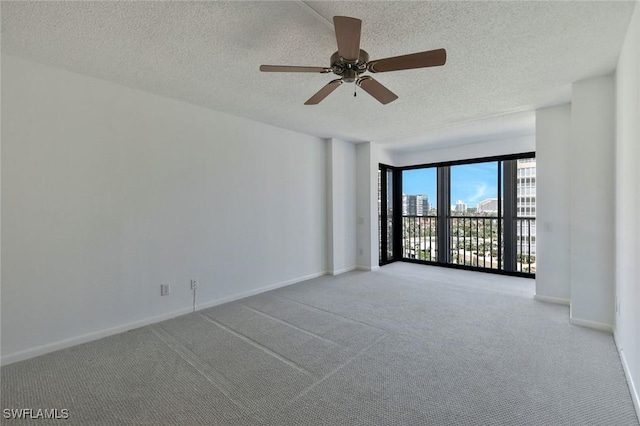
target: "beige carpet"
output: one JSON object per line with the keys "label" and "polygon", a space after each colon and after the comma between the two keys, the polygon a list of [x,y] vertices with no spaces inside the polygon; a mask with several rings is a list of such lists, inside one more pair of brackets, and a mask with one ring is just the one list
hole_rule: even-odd
{"label": "beige carpet", "polygon": [[408,264],[391,264],[375,272],[352,272],[336,277],[327,276],[7,366],[1,368],[1,408],[68,408],[69,420],[4,420],[1,424],[148,425],[511,425],[639,425],[611,334],[569,325],[567,307],[533,301],[533,280]]}

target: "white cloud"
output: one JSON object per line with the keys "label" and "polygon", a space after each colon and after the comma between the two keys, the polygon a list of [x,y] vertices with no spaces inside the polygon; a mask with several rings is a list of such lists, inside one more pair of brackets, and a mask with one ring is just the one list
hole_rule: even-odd
{"label": "white cloud", "polygon": [[482,200],[482,199],[486,198],[486,195],[488,187],[486,183],[482,183],[480,184],[475,186],[475,191],[473,195],[469,197],[468,203],[472,204],[477,204],[477,202]]}

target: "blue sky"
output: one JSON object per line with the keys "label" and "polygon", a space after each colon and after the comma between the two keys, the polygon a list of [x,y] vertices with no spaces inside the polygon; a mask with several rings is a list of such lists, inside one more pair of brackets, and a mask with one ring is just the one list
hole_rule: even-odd
{"label": "blue sky", "polygon": [[[479,201],[489,198],[497,198],[497,162],[490,162],[455,166],[451,166],[451,203],[455,204],[458,199],[466,203],[468,207],[475,207]],[[428,194],[429,202],[434,206],[436,202],[436,168],[408,170],[403,172],[403,194]]]}

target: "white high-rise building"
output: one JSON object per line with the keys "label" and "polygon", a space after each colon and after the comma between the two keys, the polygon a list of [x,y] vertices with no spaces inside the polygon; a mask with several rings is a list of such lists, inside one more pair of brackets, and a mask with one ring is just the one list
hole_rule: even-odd
{"label": "white high-rise building", "polygon": [[427,216],[430,209],[430,205],[428,200],[428,196],[423,194],[411,195],[403,194],[402,198],[403,214],[405,216]]}
{"label": "white high-rise building", "polygon": [[489,198],[479,202],[477,205],[477,212],[480,213],[497,213],[498,209],[498,199],[496,198]]}
{"label": "white high-rise building", "polygon": [[518,253],[536,255],[536,227],[535,223],[536,211],[536,162],[535,158],[529,158],[527,159],[519,159],[517,162],[517,218],[523,218],[518,220],[517,229],[517,243]]}
{"label": "white high-rise building", "polygon": [[535,158],[530,159],[521,159],[517,161],[517,217],[536,217],[536,165]]}
{"label": "white high-rise building", "polygon": [[427,216],[429,212],[430,208],[430,205],[428,200],[428,196],[423,194],[419,194],[421,195],[416,195],[416,215],[419,216]]}
{"label": "white high-rise building", "polygon": [[467,204],[465,203],[461,200],[457,200],[455,207],[455,211],[459,213],[463,213],[467,211]]}

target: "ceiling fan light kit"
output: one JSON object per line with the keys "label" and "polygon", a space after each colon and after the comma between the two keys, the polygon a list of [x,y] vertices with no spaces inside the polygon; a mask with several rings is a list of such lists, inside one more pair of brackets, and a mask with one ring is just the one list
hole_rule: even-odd
{"label": "ceiling fan light kit", "polygon": [[399,97],[369,75],[361,75],[366,72],[375,73],[440,66],[446,63],[446,49],[440,49],[370,61],[368,53],[360,48],[361,20],[349,17],[335,16],[333,19],[338,49],[330,58],[330,67],[318,67],[263,65],[259,66],[261,72],[284,72],[333,73],[341,78],[331,81],[305,102],[305,105],[315,105],[319,103],[343,83],[354,83],[383,104],[388,104]]}

